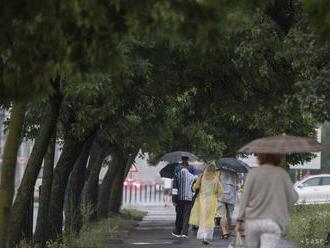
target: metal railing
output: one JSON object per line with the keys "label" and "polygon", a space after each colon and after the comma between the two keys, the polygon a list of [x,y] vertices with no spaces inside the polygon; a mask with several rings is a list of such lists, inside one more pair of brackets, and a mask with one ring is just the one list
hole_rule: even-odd
{"label": "metal railing", "polygon": [[164,190],[162,185],[156,184],[149,184],[137,185],[131,184],[133,185],[124,185],[123,192],[123,204],[124,206],[131,205],[160,205],[164,204]]}

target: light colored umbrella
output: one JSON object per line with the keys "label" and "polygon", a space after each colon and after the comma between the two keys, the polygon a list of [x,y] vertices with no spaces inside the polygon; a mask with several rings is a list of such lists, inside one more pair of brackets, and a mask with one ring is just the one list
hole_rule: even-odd
{"label": "light colored umbrella", "polygon": [[262,154],[268,153],[275,154],[285,154],[298,153],[313,152],[317,152],[322,150],[322,145],[314,139],[305,137],[294,136],[288,135],[277,135],[279,136],[274,136],[257,139],[247,144],[238,150],[240,153],[251,154],[251,153]]}
{"label": "light colored umbrella", "polygon": [[190,161],[191,159],[192,161],[196,160],[199,160],[199,158],[195,155],[193,153],[182,151],[174,151],[176,152],[171,152],[164,155],[159,159],[162,161],[166,161],[170,163],[175,163],[181,161],[181,158],[184,157],[188,157]]}

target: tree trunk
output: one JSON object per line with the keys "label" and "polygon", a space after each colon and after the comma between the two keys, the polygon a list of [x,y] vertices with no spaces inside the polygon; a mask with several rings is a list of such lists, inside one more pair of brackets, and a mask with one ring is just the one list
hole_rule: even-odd
{"label": "tree trunk", "polygon": [[29,200],[29,205],[25,211],[24,215],[24,219],[22,225],[22,239],[29,241],[31,241],[33,237],[33,222],[34,204],[34,199],[32,195]]}
{"label": "tree trunk", "polygon": [[96,212],[98,195],[99,177],[100,171],[102,167],[102,164],[105,158],[110,152],[110,148],[106,145],[100,144],[98,139],[93,143],[95,153],[91,155],[88,167],[89,167],[89,174],[88,179],[85,184],[83,189],[82,198],[83,196],[82,207],[85,215],[89,215],[88,217],[88,221],[97,221],[97,210]]}
{"label": "tree trunk", "polygon": [[47,152],[45,156],[44,163],[43,175],[42,179],[42,183],[39,195],[39,203],[38,214],[35,233],[34,236],[34,240],[38,247],[44,247],[46,240],[45,238],[47,225],[47,220],[50,201],[51,191],[53,176],[54,162],[56,143],[56,129],[49,143]]}
{"label": "tree trunk", "polygon": [[115,214],[119,213],[122,202],[123,184],[125,177],[126,172],[127,170],[127,166],[129,159],[122,151],[118,150],[117,149],[115,155],[116,153],[117,160],[118,166],[117,164],[118,169],[116,173],[115,177],[111,186],[110,198],[109,203],[109,214]]}
{"label": "tree trunk", "polygon": [[93,136],[86,141],[78,158],[75,164],[71,173],[67,189],[68,199],[65,209],[65,231],[71,233],[78,233],[81,227],[82,223],[82,219],[79,204],[80,206],[80,199],[85,180],[86,165],[88,160],[90,151],[93,141]]}
{"label": "tree trunk", "polygon": [[117,173],[111,187],[109,205],[109,214],[117,214],[119,213],[122,202],[123,184],[124,180],[125,168],[124,166],[121,166],[117,172]]}
{"label": "tree trunk", "polygon": [[108,212],[110,196],[111,188],[114,179],[117,174],[117,172],[119,168],[119,164],[116,160],[115,156],[111,154],[111,163],[108,168],[107,172],[100,186],[98,201],[97,210],[97,219],[100,220],[104,218],[108,217]]}
{"label": "tree trunk", "polygon": [[22,232],[22,228],[26,214],[26,209],[28,209],[34,194],[34,186],[41,168],[43,159],[47,150],[48,145],[55,128],[56,128],[57,118],[58,118],[62,97],[53,96],[50,100],[50,106],[49,113],[42,125],[35,140],[35,144],[34,145],[26,167],[24,175],[16,196],[12,209],[12,214],[10,220],[9,226],[8,241],[8,246],[13,247],[20,242]]}
{"label": "tree trunk", "polygon": [[24,103],[19,102],[15,102],[12,109],[11,114],[11,119],[9,125],[9,131],[8,135],[4,149],[3,157],[3,161],[1,173],[0,190],[0,248],[5,248],[6,244],[8,228],[8,222],[10,217],[10,213],[15,187],[15,175],[17,155],[21,137],[24,121],[26,106]]}
{"label": "tree trunk", "polygon": [[[110,200],[112,188],[117,186],[113,186],[116,184],[115,179],[116,177],[120,176],[121,167],[123,166],[122,161],[119,161],[120,157],[118,157],[118,153],[114,152],[113,152],[111,156],[112,156],[111,163],[100,187],[98,203],[98,208],[97,212],[98,216],[98,220],[108,217]],[[129,158],[125,169],[123,179],[122,181],[124,181],[127,175],[131,165],[135,158],[138,153],[138,150],[132,154]],[[120,197],[120,206],[121,204],[122,199]],[[121,186],[122,188],[122,183]]]}
{"label": "tree trunk", "polygon": [[62,153],[56,167],[55,167],[52,185],[51,197],[49,209],[48,221],[48,227],[47,229],[48,233],[47,238],[54,241],[57,237],[62,235],[63,217],[63,208],[66,188],[69,176],[72,170],[74,164],[78,157],[80,153],[82,148],[83,142],[78,140],[70,135],[67,135],[65,138]]}

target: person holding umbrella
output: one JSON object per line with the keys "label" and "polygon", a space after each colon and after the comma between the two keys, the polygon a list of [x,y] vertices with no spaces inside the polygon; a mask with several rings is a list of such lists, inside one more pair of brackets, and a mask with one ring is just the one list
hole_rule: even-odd
{"label": "person holding umbrella", "polygon": [[192,188],[193,184],[196,180],[196,176],[195,176],[188,171],[188,166],[189,166],[187,157],[182,157],[181,169],[175,174],[173,182],[172,197],[172,201],[175,207],[176,213],[175,229],[172,233],[173,236],[176,237],[188,238],[189,220],[192,207],[194,194]]}
{"label": "person holding umbrella", "polygon": [[247,173],[249,166],[242,161],[235,158],[222,158],[218,160],[217,159],[216,164],[217,168],[221,171],[220,178],[219,178],[223,188],[223,193],[218,199],[218,206],[215,220],[216,220],[217,225],[221,225],[222,231],[222,239],[228,239],[230,235],[229,233],[229,229],[236,202],[237,196],[237,192],[239,188],[239,182],[240,182],[238,173]]}
{"label": "person holding umbrella", "polygon": [[[165,161],[169,163],[159,171],[160,175],[160,176],[166,178],[174,178],[175,174],[181,170],[181,163],[188,163],[188,160],[192,161],[196,161],[192,164],[196,164],[196,163],[199,159],[197,156],[192,153],[183,151],[178,151],[174,152],[171,152],[164,155],[160,158],[160,161]],[[196,175],[201,174],[204,168],[202,167],[203,163],[197,163],[197,168],[194,168],[196,167],[189,164],[188,165],[188,171],[192,174]]]}
{"label": "person holding umbrella", "polygon": [[237,195],[237,191],[239,188],[239,175],[235,172],[224,169],[220,169],[221,174],[220,175],[220,181],[222,185],[223,189],[223,194],[219,196],[218,201],[218,207],[216,216],[216,220],[221,217],[220,223],[222,230],[222,239],[228,239],[230,235],[229,233],[229,229],[236,202]]}
{"label": "person holding umbrella", "polygon": [[245,222],[245,235],[246,247],[251,248],[274,248],[278,246],[278,242],[283,234],[287,232],[289,224],[289,209],[298,199],[298,195],[286,170],[281,167],[282,159],[284,154],[300,152],[312,152],[321,150],[321,145],[313,139],[294,136],[289,136],[283,135],[263,138],[253,141],[239,150],[242,153],[256,153],[259,165],[259,167],[251,171],[247,176],[244,191],[241,198],[239,213],[237,219],[237,224],[235,229],[238,235],[242,230],[242,223]]}

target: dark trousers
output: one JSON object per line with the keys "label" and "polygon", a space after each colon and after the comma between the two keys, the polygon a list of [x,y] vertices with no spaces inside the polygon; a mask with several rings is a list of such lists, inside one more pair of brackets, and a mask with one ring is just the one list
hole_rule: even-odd
{"label": "dark trousers", "polygon": [[189,220],[192,207],[193,204],[192,201],[178,201],[176,204],[176,215],[175,230],[175,234],[180,235],[188,235],[189,224]]}

